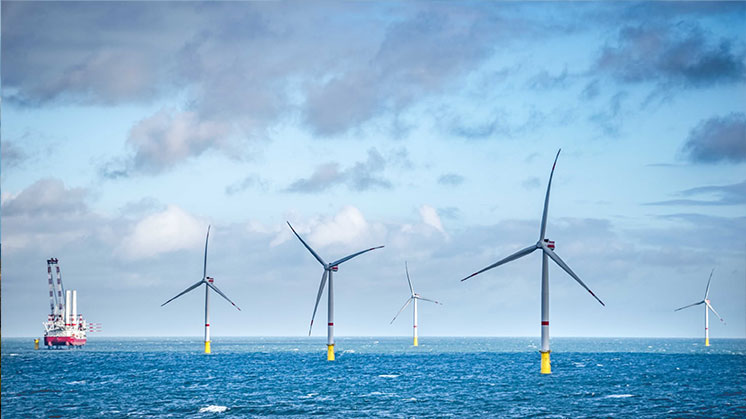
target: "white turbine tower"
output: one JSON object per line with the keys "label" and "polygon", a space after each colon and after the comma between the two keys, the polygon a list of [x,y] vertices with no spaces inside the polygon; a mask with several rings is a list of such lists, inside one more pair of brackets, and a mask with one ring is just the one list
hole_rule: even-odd
{"label": "white turbine tower", "polygon": [[208,226],[205,247],[203,271],[203,275],[202,279],[174,297],[165,302],[160,306],[164,306],[170,302],[198,287],[203,284],[206,285],[205,290],[205,353],[211,353],[210,331],[209,308],[209,292],[210,288],[224,298],[240,311],[240,308],[234,303],[221,291],[213,283],[214,279],[206,276],[207,254],[210,226]]}
{"label": "white turbine tower", "polygon": [[410,303],[414,302],[413,309],[413,346],[418,346],[418,300],[426,301],[442,305],[439,301],[432,300],[425,298],[414,292],[412,283],[409,276],[407,263],[405,261],[405,270],[411,294],[411,295],[407,300],[404,305],[395,316],[390,323],[391,325],[395,321],[398,316]]}
{"label": "white turbine tower", "polygon": [[538,249],[542,249],[542,269],[541,302],[541,374],[551,374],[549,338],[549,277],[548,270],[549,266],[548,259],[550,258],[573,278],[595,298],[601,305],[605,305],[582,281],[571,269],[554,251],[555,246],[554,242],[545,238],[546,227],[547,223],[548,205],[553,174],[561,148],[557,154],[551,171],[545,199],[542,219],[540,229],[539,239],[536,243],[509,256],[477,272],[472,274],[460,281],[464,281],[481,273],[527,255]]}
{"label": "white turbine tower", "polygon": [[318,292],[309,329],[309,336],[311,335],[311,331],[316,312],[328,277],[329,286],[328,291],[328,329],[327,360],[331,361],[335,360],[334,347],[334,300],[332,272],[337,272],[340,264],[362,254],[377,249],[385,247],[383,246],[374,247],[350,255],[342,258],[331,263],[326,263],[298,234],[289,222],[287,222],[292,231],[306,248],[319,262],[323,267],[324,271]]}
{"label": "white turbine tower", "polygon": [[714,267],[709,277],[704,298],[703,300],[695,303],[684,306],[673,311],[678,311],[686,308],[698,305],[705,304],[705,346],[710,346],[709,341],[709,309],[719,318],[721,322],[725,323],[724,319],[722,318],[712,306],[708,298],[709,294],[710,283],[714,272]]}

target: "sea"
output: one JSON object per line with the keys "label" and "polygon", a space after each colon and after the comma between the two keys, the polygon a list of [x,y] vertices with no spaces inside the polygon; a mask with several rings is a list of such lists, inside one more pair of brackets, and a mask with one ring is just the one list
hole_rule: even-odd
{"label": "sea", "polygon": [[33,349],[33,338],[3,338],[1,342],[1,418],[121,418],[334,417],[546,417],[550,418],[617,417],[746,417],[746,339],[713,339],[707,348],[702,339],[610,338],[552,338],[552,375],[539,374],[538,338],[421,337],[419,347],[413,347],[409,337],[340,337],[336,343],[336,361],[327,362],[325,339],[318,337],[213,338],[211,355],[204,354],[201,338],[115,338],[91,337],[85,348],[65,350]]}

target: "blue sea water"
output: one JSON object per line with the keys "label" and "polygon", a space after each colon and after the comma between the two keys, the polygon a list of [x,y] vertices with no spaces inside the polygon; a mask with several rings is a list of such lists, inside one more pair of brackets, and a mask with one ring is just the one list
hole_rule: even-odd
{"label": "blue sea water", "polygon": [[552,375],[539,375],[538,338],[422,338],[420,347],[412,347],[409,338],[338,338],[336,362],[327,362],[324,338],[214,338],[212,355],[202,354],[203,344],[199,338],[93,338],[84,348],[75,350],[33,350],[33,339],[2,338],[2,363],[1,410],[3,418],[82,417],[130,417],[139,418],[305,416],[367,417],[615,417],[746,417],[746,339],[713,339],[709,348],[699,339],[630,339],[556,338],[552,340]]}

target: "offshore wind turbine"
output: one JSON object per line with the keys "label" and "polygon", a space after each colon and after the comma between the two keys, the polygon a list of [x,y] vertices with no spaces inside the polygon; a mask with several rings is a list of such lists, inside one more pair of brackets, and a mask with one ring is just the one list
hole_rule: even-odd
{"label": "offshore wind turbine", "polygon": [[352,254],[330,263],[326,263],[300,236],[288,221],[288,225],[307,250],[311,253],[322,266],[324,270],[317,296],[309,329],[309,336],[310,336],[315,316],[327,279],[329,284],[328,293],[328,326],[327,330],[328,334],[327,343],[327,361],[335,361],[334,346],[334,305],[333,282],[332,273],[338,271],[338,265],[364,253],[384,247],[380,246],[371,248]]}
{"label": "offshore wind turbine", "polygon": [[440,302],[433,300],[428,299],[421,296],[414,291],[412,283],[408,273],[408,267],[405,261],[405,267],[406,275],[410,289],[411,295],[407,300],[404,305],[395,316],[390,323],[391,325],[395,321],[398,316],[410,303],[414,302],[413,309],[413,346],[418,346],[418,300],[426,301],[442,305]]}
{"label": "offshore wind turbine", "polygon": [[211,353],[210,329],[209,310],[209,290],[212,289],[229,302],[237,309],[240,311],[240,308],[234,303],[221,291],[214,285],[214,279],[206,275],[208,239],[209,241],[210,226],[208,226],[207,234],[205,243],[205,247],[203,271],[203,275],[202,279],[177,295],[164,303],[160,306],[164,306],[179,297],[204,284],[205,286],[205,343],[204,350],[207,354]]}
{"label": "offshore wind turbine", "polygon": [[557,153],[550,175],[544,205],[539,238],[536,243],[500,260],[493,264],[462,279],[464,281],[479,274],[527,255],[541,248],[542,253],[542,272],[541,295],[541,366],[540,373],[545,374],[551,374],[549,338],[549,275],[548,271],[550,258],[573,278],[595,298],[601,305],[606,306],[583,282],[555,252],[555,242],[545,238],[546,231],[549,199],[552,179],[558,157],[562,149]]}
{"label": "offshore wind turbine", "polygon": [[678,311],[686,308],[698,305],[705,304],[705,346],[710,346],[709,339],[709,309],[719,318],[721,322],[725,323],[724,319],[720,316],[712,306],[709,299],[708,299],[711,280],[714,272],[714,268],[713,268],[709,277],[704,298],[703,300],[695,303],[684,306],[673,311]]}

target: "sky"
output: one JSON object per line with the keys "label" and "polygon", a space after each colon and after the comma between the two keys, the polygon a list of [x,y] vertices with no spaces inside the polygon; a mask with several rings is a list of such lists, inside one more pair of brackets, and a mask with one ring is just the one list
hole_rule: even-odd
{"label": "sky", "polygon": [[[241,308],[240,312],[215,295],[211,300],[212,336],[306,336],[323,268],[291,233],[287,220],[327,262],[372,246],[386,246],[344,263],[335,275],[336,336],[402,336],[411,334],[411,312],[388,324],[409,296],[404,267],[406,260],[416,292],[444,305],[420,304],[419,331],[422,336],[540,336],[540,257],[538,252],[460,283],[462,278],[537,241],[547,182],[555,155],[561,147],[551,190],[547,237],[556,241],[556,252],[607,305],[601,306],[557,265],[550,266],[550,336],[703,337],[704,313],[700,306],[674,313],[676,308],[702,300],[710,271],[714,268],[710,299],[727,324],[711,319],[711,337],[746,338],[746,38],[746,2],[573,3],[448,2],[2,2],[1,48],[2,106],[1,145],[2,336],[39,336],[49,307],[45,260],[58,257],[66,289],[77,289],[79,311],[90,321],[103,323],[103,336],[203,336],[203,291],[194,291],[166,305],[161,304],[201,278],[205,235],[211,224],[207,274]],[[317,319],[326,319],[326,303],[321,303]],[[312,335],[325,336],[325,329],[317,326]]]}

